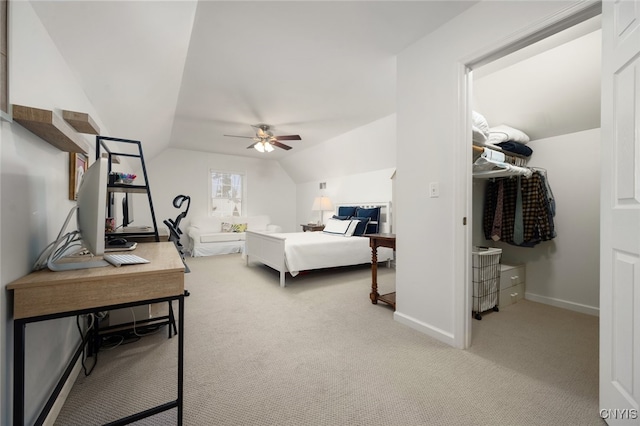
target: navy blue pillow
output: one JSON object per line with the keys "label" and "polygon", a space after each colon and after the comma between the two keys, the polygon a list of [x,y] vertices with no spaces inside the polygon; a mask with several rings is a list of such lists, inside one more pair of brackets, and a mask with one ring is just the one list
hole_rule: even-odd
{"label": "navy blue pillow", "polygon": [[332,218],[340,220],[346,220],[350,219],[350,216],[345,216],[333,215]]}
{"label": "navy blue pillow", "polygon": [[358,224],[356,226],[355,230],[353,234],[355,236],[360,236],[366,233],[367,227],[370,221],[370,217],[353,217],[350,219],[355,220],[359,220]]}
{"label": "navy blue pillow", "polygon": [[379,228],[380,216],[380,207],[369,208],[365,208],[357,207],[355,216],[360,217],[369,217],[370,221],[367,227],[366,233],[378,233]]}
{"label": "navy blue pillow", "polygon": [[345,216],[349,218],[356,215],[356,207],[341,206],[339,207],[338,208],[338,216]]}

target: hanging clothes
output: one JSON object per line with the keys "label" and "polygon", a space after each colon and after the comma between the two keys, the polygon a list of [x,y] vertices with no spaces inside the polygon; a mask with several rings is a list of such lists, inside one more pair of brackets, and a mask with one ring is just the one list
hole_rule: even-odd
{"label": "hanging clothes", "polygon": [[491,238],[495,241],[499,241],[502,237],[502,219],[503,211],[504,189],[503,180],[500,180],[498,183],[497,201],[494,215],[493,224],[491,232]]}
{"label": "hanging clothes", "polygon": [[500,181],[489,181],[486,188],[483,224],[486,239],[493,239],[494,233],[500,186],[502,185],[502,219],[500,240],[510,244],[526,247],[531,247],[543,241],[550,240],[556,236],[553,220],[554,213],[551,208],[549,191],[550,187],[540,172],[536,171],[528,178],[523,177],[504,179]]}

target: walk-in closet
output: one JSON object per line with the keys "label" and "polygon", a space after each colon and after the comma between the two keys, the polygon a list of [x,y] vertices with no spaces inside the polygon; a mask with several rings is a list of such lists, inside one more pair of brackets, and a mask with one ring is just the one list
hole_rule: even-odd
{"label": "walk-in closet", "polygon": [[[480,352],[497,340],[510,339],[513,350],[500,356],[496,362],[545,380],[571,380],[582,375],[588,387],[597,389],[598,354],[600,159],[600,91],[601,43],[600,20],[598,16],[473,71],[472,100],[475,130],[486,134],[474,137],[473,219],[472,246],[500,248],[499,288],[495,289],[498,311],[491,309],[472,321],[472,351]],[[522,223],[522,205],[515,202],[534,186],[545,198],[546,208],[537,209],[535,229],[519,230],[516,222]],[[532,174],[543,176],[542,183],[532,184]],[[494,306],[492,298],[481,309]],[[528,212],[524,211],[526,229]]]}

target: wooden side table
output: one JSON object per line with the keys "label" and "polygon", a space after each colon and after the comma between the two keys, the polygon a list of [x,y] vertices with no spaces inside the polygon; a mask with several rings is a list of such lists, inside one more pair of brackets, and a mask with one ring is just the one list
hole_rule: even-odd
{"label": "wooden side table", "polygon": [[310,232],[321,231],[323,230],[325,226],[321,224],[301,224],[301,225],[303,232]]}
{"label": "wooden side table", "polygon": [[370,246],[372,250],[372,289],[370,295],[371,302],[376,305],[379,300],[392,306],[395,311],[396,308],[396,292],[380,295],[377,290],[377,247],[385,247],[392,248],[395,252],[396,246],[396,239],[395,234],[364,234],[363,236],[370,238]]}

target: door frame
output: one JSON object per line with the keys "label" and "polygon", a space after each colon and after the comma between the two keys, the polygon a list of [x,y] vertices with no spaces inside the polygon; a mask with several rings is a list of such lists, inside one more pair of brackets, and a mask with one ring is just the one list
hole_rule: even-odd
{"label": "door frame", "polygon": [[456,160],[454,177],[455,199],[454,211],[462,213],[459,219],[459,225],[454,228],[454,283],[456,283],[454,291],[454,342],[456,347],[466,349],[471,346],[472,330],[472,260],[471,256],[473,212],[472,206],[473,188],[471,164],[472,160],[471,143],[471,123],[472,73],[474,69],[500,58],[591,18],[601,14],[601,2],[588,1],[573,4],[562,10],[511,35],[460,61],[456,70],[459,90],[458,109],[458,124],[454,156]]}

